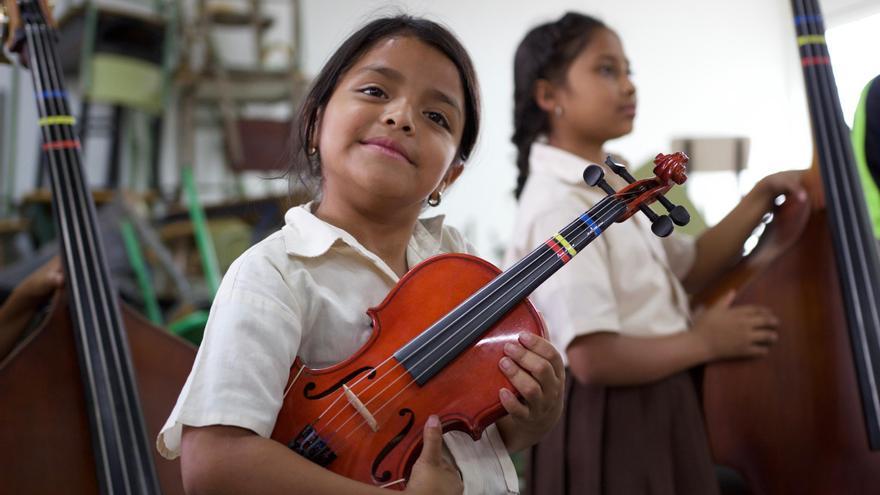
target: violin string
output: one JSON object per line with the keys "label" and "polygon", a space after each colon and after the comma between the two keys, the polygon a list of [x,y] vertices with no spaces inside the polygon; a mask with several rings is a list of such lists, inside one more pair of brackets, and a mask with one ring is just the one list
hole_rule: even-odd
{"label": "violin string", "polygon": [[[403,363],[399,362],[395,362],[391,368],[383,374],[382,367],[392,360],[393,355],[375,367],[372,373],[375,377],[368,386],[363,389],[355,392],[355,388],[363,381],[363,377],[357,380],[351,384],[350,389],[357,394],[363,394],[379,382]],[[527,278],[526,270],[532,268],[535,263],[548,261],[542,258],[543,254],[534,251],[528,256],[534,256],[535,259],[531,260],[525,267],[520,267],[523,273],[521,278]],[[603,215],[612,208],[617,204],[607,201],[600,206],[595,215],[600,218],[600,223],[608,218]],[[512,283],[517,284],[520,280],[513,279],[505,281],[505,283],[494,289],[494,291],[483,296],[487,299],[506,287]],[[326,420],[326,428],[328,428],[336,418],[340,414],[348,410],[346,406],[348,402],[343,402],[342,407],[333,416]],[[326,414],[344,398],[344,394],[340,392],[336,398],[318,418],[319,419]],[[417,349],[422,349],[432,344],[435,339],[445,336],[447,335],[443,333],[438,333],[432,337]],[[339,427],[332,430],[335,431],[343,427],[352,419],[358,416],[355,414],[344,421]],[[448,324],[450,326],[456,323],[462,318],[470,314],[466,312]],[[381,394],[401,378],[397,377],[381,391],[377,395]],[[625,193],[621,196],[627,200],[639,194],[637,193]],[[588,234],[592,231],[588,228],[581,227],[584,223],[580,223],[575,226]],[[554,251],[548,259],[552,262],[558,258]],[[440,345],[445,343],[456,336],[454,334],[448,336]],[[578,238],[572,241],[576,244],[583,238]],[[507,270],[509,271],[516,269],[516,265]],[[372,400],[368,400],[365,405],[369,404]],[[480,309],[476,307],[469,310]],[[471,323],[472,319],[464,325]]]}
{"label": "violin string", "polygon": [[[556,257],[555,252],[549,260],[549,268],[547,263],[543,263],[535,270],[522,280],[516,282],[527,281],[535,277],[534,271],[539,271],[543,269],[542,273],[540,275],[542,276],[557,269],[555,265]],[[418,380],[421,376],[421,374],[410,381],[398,392],[375,410],[376,415],[377,414],[388,405],[389,405],[401,394]],[[402,375],[397,378],[383,390],[376,394],[369,400],[365,403],[367,404],[375,400],[396,382],[406,377],[406,375]],[[515,283],[513,288],[507,291],[507,293],[516,290],[527,290],[528,286],[526,283],[524,288],[522,283]],[[348,434],[343,440],[347,439],[352,434],[357,431],[357,429],[367,423],[361,422],[360,424],[356,425],[355,429]],[[352,414],[346,422],[341,425],[340,428],[344,427],[347,422],[358,418],[357,414]],[[494,311],[492,315],[493,316],[503,311],[503,308]],[[601,218],[600,222],[606,220],[609,216],[604,216],[596,215]],[[453,338],[461,331],[454,331],[450,337]],[[573,241],[576,243],[583,239],[583,238]],[[466,327],[470,322],[468,322],[462,327]],[[527,294],[521,294],[522,298]],[[585,232],[588,235],[592,232]],[[613,204],[608,207],[613,208]]]}
{"label": "violin string", "polygon": [[[529,263],[523,270],[530,268],[536,263],[541,262],[537,269],[527,274],[523,274],[522,278],[510,281],[514,287],[507,290],[502,296],[508,294],[512,291],[527,289],[527,285],[523,288],[523,282],[527,282],[535,277],[535,272],[543,269],[542,276],[548,272],[556,269],[555,262],[558,258],[555,252],[551,252],[549,258],[542,258],[543,254],[539,254],[534,257],[537,258]],[[452,332],[438,333],[438,335],[448,335],[445,341],[439,345],[441,345],[456,337],[461,333],[466,331],[467,326],[474,321],[489,308],[477,306],[472,309],[481,309],[479,313],[463,325],[460,326],[466,330],[456,330]],[[576,244],[583,240],[584,235],[590,235],[593,231],[588,227],[584,228],[582,223],[576,226],[569,235],[575,235],[570,242]],[[609,218],[611,214],[606,215],[605,213],[620,203],[608,202],[600,207],[599,213],[593,214],[603,222]],[[406,377],[406,375],[401,375],[396,378],[382,390],[376,394],[364,404],[368,405],[379,397],[398,381]],[[411,381],[400,391],[374,411],[377,413],[392,401],[410,386],[415,381]],[[338,427],[333,429],[334,432],[344,428],[348,422],[359,417],[357,413],[353,413]],[[344,408],[327,421],[327,429],[337,415],[348,409]],[[376,379],[364,390],[358,392],[362,394],[380,380]],[[641,193],[625,193],[622,197],[634,197]],[[504,309],[499,309],[494,311],[490,317],[493,317]],[[402,363],[397,363],[389,372],[391,371]],[[356,429],[350,433],[343,440],[347,439]],[[505,287],[503,285],[496,290],[500,290]],[[427,359],[427,355],[419,360]],[[546,269],[548,260],[550,266]],[[354,390],[354,383],[350,389]],[[421,373],[416,379],[421,378]],[[464,313],[460,318],[468,314]],[[367,423],[363,422],[360,426]]]}

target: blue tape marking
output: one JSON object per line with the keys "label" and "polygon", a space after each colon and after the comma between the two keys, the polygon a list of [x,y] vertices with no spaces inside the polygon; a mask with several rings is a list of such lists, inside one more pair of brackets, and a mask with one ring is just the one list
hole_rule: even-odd
{"label": "blue tape marking", "polygon": [[600,236],[602,231],[598,226],[591,217],[584,213],[579,218],[591,228],[594,232],[596,236]]}

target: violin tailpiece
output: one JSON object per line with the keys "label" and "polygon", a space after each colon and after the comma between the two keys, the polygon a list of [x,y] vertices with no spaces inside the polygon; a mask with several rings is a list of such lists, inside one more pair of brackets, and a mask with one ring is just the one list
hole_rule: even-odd
{"label": "violin tailpiece", "polygon": [[327,467],[337,457],[334,451],[329,448],[326,441],[320,437],[312,425],[307,425],[298,436],[289,443],[288,447],[298,454],[323,467]]}

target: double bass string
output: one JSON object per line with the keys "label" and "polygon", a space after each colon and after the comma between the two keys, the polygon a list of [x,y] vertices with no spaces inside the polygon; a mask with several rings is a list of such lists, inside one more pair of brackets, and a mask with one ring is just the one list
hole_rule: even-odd
{"label": "double bass string", "polygon": [[[138,466],[142,468],[148,451],[144,437],[137,434],[136,423],[143,423],[138,411],[132,410],[132,401],[137,406],[137,398],[125,393],[127,383],[130,391],[134,385],[131,371],[125,365],[130,362],[121,331],[118,309],[111,299],[105,261],[100,243],[96,239],[93,208],[84,195],[88,193],[78,154],[78,141],[71,135],[72,121],[58,126],[56,134],[56,124],[44,125],[44,148],[49,155],[54,183],[60,202],[56,208],[61,219],[78,215],[79,223],[68,219],[76,232],[69,232],[64,222],[60,222],[66,246],[67,260],[70,269],[79,271],[81,276],[70,278],[81,312],[76,311],[82,343],[83,359],[91,389],[92,408],[98,435],[106,486],[113,486],[112,475],[121,473],[122,481],[126,487],[130,486],[129,470],[133,471],[139,488],[146,493],[157,486],[151,458],[147,457],[147,472],[139,472]],[[63,96],[60,65],[52,47],[51,32],[43,25],[32,29],[39,33],[30,32],[29,41],[35,52],[35,59],[38,77],[34,78],[38,94],[38,104],[42,108],[44,116],[57,121],[70,118],[67,103]],[[86,310],[92,317],[98,341],[93,349],[90,344],[85,315]],[[115,452],[109,449],[104,429],[108,420],[112,422]],[[129,444],[136,444],[133,457],[125,446]],[[105,387],[100,389],[95,382],[95,374]],[[86,252],[82,236],[92,251]],[[93,350],[98,354],[99,362],[94,362]],[[111,462],[119,465],[115,471],[110,467]],[[121,399],[121,405],[115,402],[116,393]],[[79,287],[76,281],[85,281],[84,287]],[[95,292],[100,308],[95,308]],[[119,424],[120,414],[124,423],[122,429]],[[42,85],[44,79],[51,87],[47,88]],[[104,271],[100,271],[96,265],[103,265]],[[108,362],[107,351],[112,361]],[[78,251],[74,257],[73,248]]]}
{"label": "double bass string", "polygon": [[[841,161],[836,163],[849,165],[846,169],[834,168],[849,184],[848,193],[845,197],[852,213],[849,218],[857,236],[863,241],[856,243],[860,263],[854,274],[865,294],[864,300],[858,301],[859,307],[867,307],[870,312],[869,322],[858,325],[860,341],[867,344],[859,347],[867,369],[862,375],[869,380],[868,391],[870,395],[873,417],[868,423],[869,434],[872,439],[872,449],[880,449],[880,398],[876,380],[880,373],[880,363],[873,360],[880,357],[872,354],[871,344],[875,350],[880,348],[878,329],[880,329],[880,311],[877,290],[872,278],[880,275],[880,271],[873,233],[869,225],[862,188],[856,173],[855,163],[849,133],[843,121],[837,89],[829,64],[821,73],[828,81],[826,88],[831,94],[830,96],[838,123],[836,127],[839,149],[843,154]],[[819,31],[825,32],[820,19]],[[810,3],[818,10],[815,0]],[[821,46],[822,50],[827,53],[827,46]],[[854,295],[858,297],[863,294],[859,292]],[[872,328],[874,333],[869,333]]]}
{"label": "double bass string", "polygon": [[[106,296],[102,287],[86,277],[89,272],[94,272],[94,266],[90,271],[86,265],[90,262],[83,245],[83,233],[78,230],[82,227],[87,242],[93,245],[93,235],[87,222],[83,222],[83,213],[79,208],[83,198],[76,199],[76,188],[71,188],[77,178],[71,167],[77,162],[61,150],[50,153],[55,187],[63,203],[58,205],[59,212],[65,210],[65,215],[79,215],[80,222],[68,220],[76,232],[66,232],[65,238],[71,249],[78,249],[78,257],[68,256],[68,262],[72,261],[74,270],[80,269],[80,277],[72,277],[71,282],[86,281],[83,288],[76,287],[79,294],[79,304],[89,304],[88,308],[82,308],[83,313],[90,309],[91,322],[100,327],[107,324],[106,320],[99,320],[95,305],[94,291],[100,295],[98,301],[105,310]],[[127,485],[128,474],[124,461],[122,441],[120,435],[118,421],[113,412],[115,408],[113,394],[108,390],[112,385],[112,375],[104,354],[105,348],[97,345],[97,349],[88,349],[89,353],[84,360],[86,366],[92,368],[92,374],[96,371],[105,388],[95,387],[92,406],[95,415],[96,427],[102,440],[100,444],[105,465],[110,463],[116,466],[116,470],[110,469],[103,473],[108,481],[108,486],[112,486],[112,475],[116,472],[121,472],[123,480]],[[49,41],[44,28],[38,28],[43,32],[32,38],[32,46],[37,50],[38,60],[43,60],[46,64],[50,63]],[[110,433],[113,437],[116,454],[108,458],[109,448],[103,426],[110,420],[114,426]],[[59,115],[66,110],[62,104],[60,110],[54,98],[45,99],[46,115]],[[88,324],[84,314],[79,314],[80,332],[84,341],[83,349],[92,347],[85,343],[89,337]],[[53,79],[51,66],[40,67],[41,79],[47,81],[51,86],[60,87]],[[95,371],[94,357],[89,357],[92,350],[96,350],[100,360]],[[50,126],[48,143],[59,137]],[[59,130],[62,136],[69,126],[61,126]],[[46,94],[46,87],[41,87],[41,94]],[[102,329],[96,328],[96,332]]]}
{"label": "double bass string", "polygon": [[[59,174],[63,171],[60,161],[64,162],[63,155],[59,157],[54,153],[47,153],[50,164],[51,183],[56,192],[57,202],[55,206],[56,213],[59,217],[59,238],[65,251],[65,264],[70,272],[67,276],[74,300],[92,302],[93,298],[86,299],[90,292],[90,286],[82,287],[79,282],[84,278],[86,258],[82,248],[72,241],[80,241],[81,236],[76,236],[66,229],[77,226],[69,217],[76,209],[72,198],[73,192],[67,189]],[[89,336],[85,330],[86,326],[84,312],[92,308],[80,306],[81,312],[72,311],[77,321],[77,326],[84,358],[82,363],[85,367],[86,389],[86,399],[91,405],[92,417],[96,424],[94,429],[98,436],[97,443],[101,453],[99,462],[103,465],[104,470],[99,470],[98,476],[104,475],[105,486],[112,486],[110,460],[107,456],[107,442],[106,433],[101,426],[104,413],[99,407],[95,407],[99,389],[97,381],[107,382],[106,373],[101,369],[95,369],[92,354],[92,346],[88,344]],[[42,44],[44,35],[33,32],[39,29],[29,23],[25,27],[26,31],[34,84],[37,95],[37,104],[43,117],[57,115],[57,110],[50,100],[41,97],[47,91],[42,82],[48,80],[48,68],[44,67],[45,56]],[[55,142],[57,135],[53,125],[40,125],[44,143]],[[78,257],[72,250],[78,247]]]}
{"label": "double bass string", "polygon": [[[831,236],[838,246],[839,254],[836,258],[841,285],[846,287],[844,301],[848,307],[848,321],[869,438],[872,448],[880,448],[880,401],[876,379],[880,372],[871,349],[880,349],[876,332],[880,325],[876,288],[871,278],[877,275],[880,266],[865,212],[861,188],[854,174],[853,157],[839,105],[839,100],[824,39],[824,25],[816,1],[801,1],[795,5],[799,41],[805,39],[802,63],[809,93],[818,153],[821,158],[821,172],[829,184],[825,191],[828,197],[829,222],[831,230],[838,234]],[[807,33],[801,38],[802,30]]]}

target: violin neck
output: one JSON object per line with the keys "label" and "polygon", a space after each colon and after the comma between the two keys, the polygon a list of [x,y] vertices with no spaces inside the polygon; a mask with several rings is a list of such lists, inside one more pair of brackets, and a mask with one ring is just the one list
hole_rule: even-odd
{"label": "violin neck", "polygon": [[880,288],[876,279],[880,269],[876,243],[869,221],[851,142],[850,132],[844,121],[825,37],[824,21],[817,0],[792,0],[794,19],[809,108],[818,168],[821,174],[830,231],[835,250],[835,257],[846,310],[854,361],[858,378],[870,444],[873,450],[880,450],[880,401],[877,385],[880,381]]}
{"label": "violin neck", "polygon": [[616,197],[608,196],[573,221],[507,270],[500,274],[488,284],[395,353],[394,357],[402,364],[416,382],[423,385],[463,351],[471,346],[488,330],[517,304],[521,302],[540,285],[595,239],[607,228],[627,211],[625,203]]}
{"label": "violin neck", "polygon": [[55,48],[55,34],[47,24],[35,1],[20,1],[25,37],[38,111],[43,150],[48,159],[54,212],[70,301],[71,318],[74,324],[82,381],[90,414],[90,422],[97,475],[103,493],[159,493],[159,488],[134,379],[129,351],[114,287],[111,283],[94,207],[82,166],[80,148],[64,86],[62,72]]}

